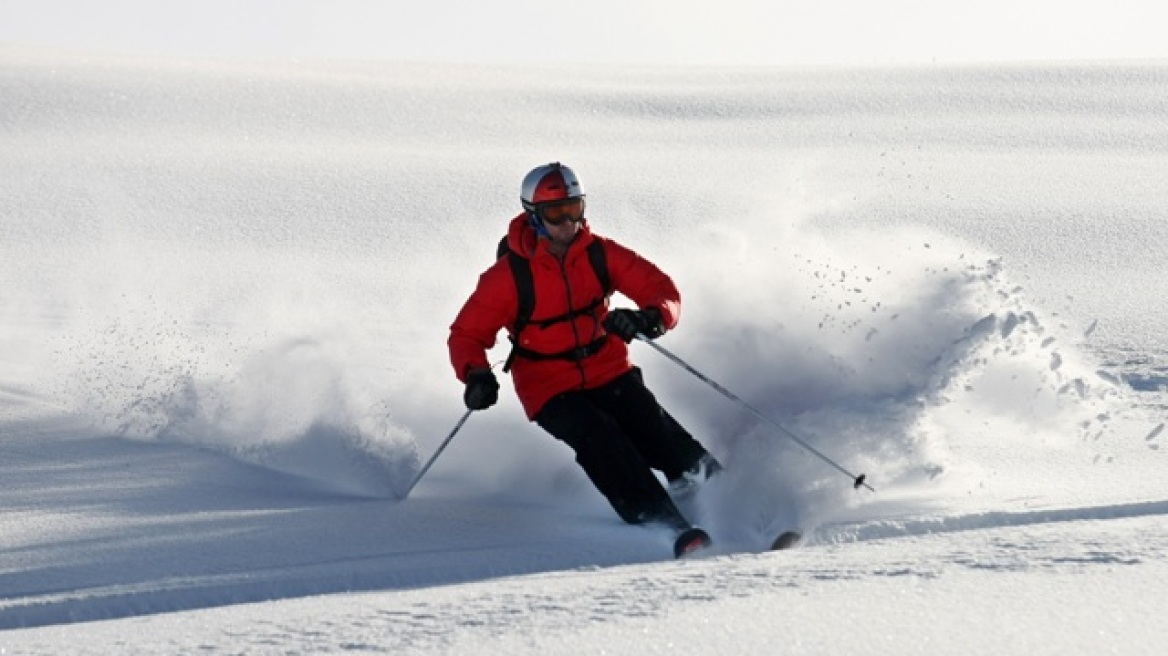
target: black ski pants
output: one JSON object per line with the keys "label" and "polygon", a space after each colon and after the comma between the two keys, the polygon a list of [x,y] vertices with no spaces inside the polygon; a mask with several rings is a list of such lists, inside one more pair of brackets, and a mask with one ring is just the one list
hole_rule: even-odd
{"label": "black ski pants", "polygon": [[534,418],[540,426],[574,450],[577,462],[622,519],[629,523],[658,522],[680,528],[689,526],[652,470],[659,470],[671,481],[693,466],[706,451],[679,423],[662,408],[652,393],[644,384],[640,368],[634,369],[602,387],[564,392],[548,401]]}

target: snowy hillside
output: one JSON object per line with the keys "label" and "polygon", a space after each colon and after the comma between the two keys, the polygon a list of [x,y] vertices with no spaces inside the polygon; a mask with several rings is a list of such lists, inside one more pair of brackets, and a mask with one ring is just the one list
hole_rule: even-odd
{"label": "snowy hillside", "polygon": [[[1161,480],[1168,460],[1168,194],[1168,67],[1134,64],[863,69],[501,68],[127,59],[5,48],[0,55],[0,650],[9,653],[676,653],[679,643],[698,653],[1157,653],[1168,636],[1168,487]],[[645,345],[631,347],[657,396],[729,467],[692,509],[718,543],[709,559],[673,562],[668,534],[622,525],[573,463],[570,451],[526,421],[507,384],[499,407],[474,415],[407,500],[399,496],[464,411],[444,347],[447,328],[517,208],[518,182],[531,167],[554,159],[570,163],[583,178],[593,230],[621,240],[672,273],[684,295],[682,324],[659,343],[873,485],[866,492]],[[796,527],[808,536],[799,550],[764,553],[776,532]]]}

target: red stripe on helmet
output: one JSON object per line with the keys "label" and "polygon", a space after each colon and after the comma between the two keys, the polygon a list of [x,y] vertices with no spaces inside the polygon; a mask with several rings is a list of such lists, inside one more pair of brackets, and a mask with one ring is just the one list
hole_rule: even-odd
{"label": "red stripe on helmet", "polygon": [[542,177],[536,187],[532,196],[532,202],[537,203],[551,202],[566,199],[570,197],[567,183],[561,171],[557,168]]}

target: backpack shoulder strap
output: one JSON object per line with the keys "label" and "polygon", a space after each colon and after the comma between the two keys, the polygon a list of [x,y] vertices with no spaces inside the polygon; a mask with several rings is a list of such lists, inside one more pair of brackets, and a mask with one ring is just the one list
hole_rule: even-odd
{"label": "backpack shoulder strap", "polygon": [[604,295],[607,296],[613,292],[607,264],[606,253],[602,242],[598,239],[594,239],[587,248],[587,253],[592,267],[602,287]]}
{"label": "backpack shoulder strap", "polygon": [[534,309],[535,297],[533,277],[530,262],[518,254],[509,251],[507,255],[510,267],[516,286],[518,298],[518,310],[513,331],[517,335],[530,321]]}
{"label": "backpack shoulder strap", "polygon": [[[508,249],[502,257],[507,257],[517,291],[518,307],[515,320],[510,337],[513,345],[510,353],[504,364],[503,371],[508,374],[517,354],[518,342],[518,336],[531,320],[535,302],[534,282],[530,263],[527,259]],[[505,239],[500,245],[506,249]]]}
{"label": "backpack shoulder strap", "polygon": [[497,259],[507,258],[517,290],[518,302],[518,310],[513,330],[516,335],[529,323],[534,309],[534,281],[529,261],[516,253],[510,247],[506,233],[498,242],[496,254]]}

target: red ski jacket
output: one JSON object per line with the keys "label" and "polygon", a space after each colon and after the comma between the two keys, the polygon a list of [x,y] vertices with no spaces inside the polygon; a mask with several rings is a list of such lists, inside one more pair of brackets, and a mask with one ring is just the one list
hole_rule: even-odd
{"label": "red ski jacket", "polygon": [[[640,308],[657,307],[667,330],[677,326],[680,310],[680,295],[672,279],[650,262],[615,241],[593,234],[585,220],[562,261],[547,249],[547,241],[539,239],[523,213],[511,221],[507,242],[513,251],[529,259],[536,298],[531,322],[517,335],[511,335],[523,349],[545,354],[561,353],[590,345],[603,338],[598,351],[580,360],[515,358],[511,371],[515,389],[530,421],[548,400],[564,391],[600,387],[632,369],[627,346],[619,337],[605,333],[602,323],[608,312],[608,297],[593,311],[543,326],[537,324],[542,319],[563,316],[586,307],[605,294],[585,249],[596,239],[603,244],[612,289],[631,299]],[[480,276],[477,286],[451,325],[448,347],[456,376],[465,383],[468,370],[489,367],[486,350],[494,346],[500,329],[513,330],[519,309],[517,286],[507,257],[503,257]]]}

